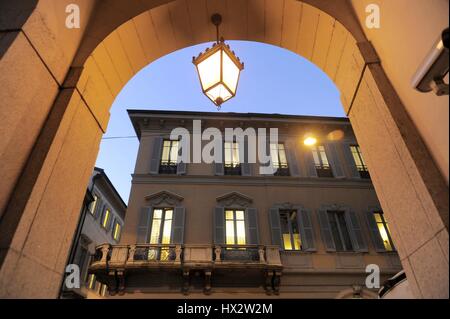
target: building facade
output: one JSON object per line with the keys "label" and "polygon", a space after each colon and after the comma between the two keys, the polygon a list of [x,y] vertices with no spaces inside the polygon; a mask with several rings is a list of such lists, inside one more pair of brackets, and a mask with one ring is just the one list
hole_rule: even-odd
{"label": "building facade", "polygon": [[114,187],[103,169],[95,167],[92,175],[90,179],[81,211],[79,225],[74,239],[69,257],[68,264],[73,264],[78,265],[80,274],[80,288],[68,288],[64,284],[61,293],[61,298],[100,298],[106,296],[107,286],[96,280],[95,274],[88,274],[88,267],[95,252],[96,246],[107,243],[113,245],[119,242],[124,224],[125,215],[127,207],[120,195]]}
{"label": "building facade", "polygon": [[[380,283],[402,270],[401,264],[370,178],[363,156],[348,120],[344,118],[298,116],[272,114],[214,113],[136,110],[128,112],[140,142],[124,230],[119,245],[98,245],[90,270],[102,283],[107,284],[112,295],[136,298],[212,297],[255,298],[271,297],[294,298],[377,298],[377,288],[366,286],[367,269],[380,270]],[[253,163],[249,150],[255,142],[248,137],[243,140],[225,137],[213,143],[222,150],[222,161],[199,160],[196,146],[201,145],[204,157],[209,151],[211,133],[224,133],[227,128],[256,129],[263,129],[278,128],[278,140],[256,144],[271,160],[272,172],[262,171],[260,163]],[[176,127],[181,136],[170,136]],[[200,131],[193,120],[202,121]],[[183,156],[189,147],[189,161]]]}

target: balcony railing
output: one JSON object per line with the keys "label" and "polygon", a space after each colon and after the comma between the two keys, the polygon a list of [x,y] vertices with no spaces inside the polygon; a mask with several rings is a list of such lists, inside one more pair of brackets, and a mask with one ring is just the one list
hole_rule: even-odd
{"label": "balcony railing", "polygon": [[156,244],[117,245],[104,244],[97,247],[92,259],[91,270],[117,267],[122,268],[137,266],[158,264],[160,266],[166,265],[197,264],[207,264],[213,267],[216,265],[222,266],[228,264],[249,264],[269,266],[281,266],[281,262],[278,246],[248,245],[190,245]]}
{"label": "balcony railing", "polygon": [[[200,245],[152,244],[118,245],[103,244],[97,247],[88,272],[95,274],[99,281],[108,285],[110,293],[124,293],[126,285],[131,285],[131,287],[141,280],[145,280],[147,271],[150,276],[160,276],[161,270],[182,275],[182,292],[187,293],[191,276],[195,273],[202,272],[205,278],[204,291],[208,294],[211,290],[211,274],[216,272],[222,276],[227,273],[228,269],[240,269],[253,272],[258,276],[262,276],[257,286],[264,285],[267,292],[277,292],[282,268],[278,246],[248,245]],[[128,284],[125,278],[135,278]],[[231,277],[233,272],[228,273]]]}
{"label": "balcony railing", "polygon": [[241,262],[264,263],[265,261],[265,253],[264,246],[250,245],[218,245],[214,247],[214,252],[213,256],[214,262]]}

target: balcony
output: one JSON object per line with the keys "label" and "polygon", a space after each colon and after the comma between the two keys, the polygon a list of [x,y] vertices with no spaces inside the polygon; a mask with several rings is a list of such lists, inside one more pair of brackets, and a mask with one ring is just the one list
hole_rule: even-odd
{"label": "balcony", "polygon": [[113,245],[105,244],[97,247],[88,272],[95,274],[99,281],[108,285],[110,294],[149,290],[154,291],[162,286],[180,290],[186,294],[192,289],[197,290],[200,286],[206,294],[211,293],[213,287],[223,287],[238,282],[245,287],[262,287],[269,294],[278,292],[282,266],[278,246],[248,245],[176,245],[172,244],[162,245],[145,244],[127,245]]}

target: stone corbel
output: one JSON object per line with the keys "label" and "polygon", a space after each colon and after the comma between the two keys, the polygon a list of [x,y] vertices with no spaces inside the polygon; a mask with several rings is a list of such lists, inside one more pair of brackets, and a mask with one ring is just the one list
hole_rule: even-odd
{"label": "stone corbel", "polygon": [[189,293],[190,277],[190,271],[188,269],[184,269],[183,272],[183,277],[182,292],[185,296],[186,295]]}
{"label": "stone corbel", "polygon": [[211,277],[212,273],[211,270],[207,270],[206,272],[205,270],[205,280],[204,293],[207,295],[211,294]]}
{"label": "stone corbel", "polygon": [[281,271],[275,271],[273,272],[272,283],[272,287],[274,294],[279,295],[279,288],[281,281],[281,275],[282,275]]}

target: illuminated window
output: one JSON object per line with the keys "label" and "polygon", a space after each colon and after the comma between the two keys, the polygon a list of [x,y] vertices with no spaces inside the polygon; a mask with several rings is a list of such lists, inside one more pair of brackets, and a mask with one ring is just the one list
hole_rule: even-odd
{"label": "illuminated window", "polygon": [[119,241],[121,233],[121,227],[122,227],[120,223],[116,221],[113,229],[113,238],[114,240]]}
{"label": "illuminated window", "polygon": [[98,197],[95,193],[93,196],[94,200],[89,204],[89,212],[92,214],[94,214],[98,199]]}
{"label": "illuminated window", "polygon": [[90,289],[94,290],[95,288],[96,282],[96,278],[94,274],[90,274],[88,277],[87,285],[88,289]]}
{"label": "illuminated window", "polygon": [[100,294],[101,296],[105,296],[106,295],[107,289],[108,288],[107,285],[103,284],[102,283],[100,290]]}
{"label": "illuminated window", "polygon": [[241,168],[239,156],[239,144],[236,142],[225,142],[224,145],[224,157],[225,161],[224,166],[224,174],[227,175],[241,175]]}
{"label": "illuminated window", "polygon": [[374,216],[380,236],[383,242],[386,251],[392,251],[394,250],[394,246],[391,238],[389,229],[388,224],[384,218],[384,216],[382,212],[374,212]]}
{"label": "illuminated window", "polygon": [[[157,208],[153,210],[153,218],[150,237],[150,244],[170,244],[171,239],[173,212],[173,208]],[[168,248],[164,248],[158,249],[149,250],[148,255],[148,260],[168,260],[170,252]]]}
{"label": "illuminated window", "polygon": [[351,240],[347,224],[345,218],[345,211],[328,211],[328,217],[331,229],[331,230],[335,245],[337,251],[352,251],[353,249]]}
{"label": "illuminated window", "polygon": [[226,241],[226,245],[246,245],[245,222],[245,214],[244,210],[237,210],[225,209],[225,219]]}
{"label": "illuminated window", "polygon": [[176,174],[177,170],[178,150],[179,140],[164,140],[159,171],[162,174]]}
{"label": "illuminated window", "polygon": [[360,148],[358,145],[352,145],[350,147],[352,155],[358,171],[362,179],[363,178],[370,178],[370,177],[367,166],[362,155]]}
{"label": "illuminated window", "polygon": [[276,171],[274,175],[283,176],[289,176],[289,171],[284,144],[278,143],[279,144],[271,143],[270,146],[271,157],[274,169],[276,169]]}
{"label": "illuminated window", "polygon": [[281,209],[280,214],[280,219],[281,229],[283,240],[284,250],[301,250],[301,242],[298,225],[297,218],[297,211],[288,210],[282,211]]}
{"label": "illuminated window", "polygon": [[111,216],[110,210],[108,209],[106,209],[104,213],[102,218],[102,222],[101,224],[103,228],[107,229],[108,227]]}
{"label": "illuminated window", "polygon": [[318,177],[333,177],[333,174],[326,154],[325,147],[322,145],[314,146],[311,146],[314,161]]}

